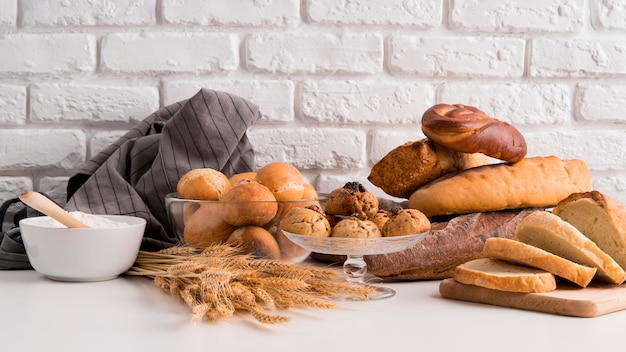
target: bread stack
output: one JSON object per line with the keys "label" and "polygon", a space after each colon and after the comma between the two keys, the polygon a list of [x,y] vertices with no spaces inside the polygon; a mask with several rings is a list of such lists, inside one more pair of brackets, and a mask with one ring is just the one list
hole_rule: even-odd
{"label": "bread stack", "polygon": [[553,208],[557,203],[571,194],[591,191],[591,177],[585,161],[576,159],[565,160],[553,155],[527,157],[527,145],[522,135],[514,126],[487,115],[477,108],[460,104],[438,104],[425,111],[420,125],[426,138],[404,144],[392,150],[372,167],[368,180],[390,195],[407,199],[407,207],[419,210],[429,218],[433,225],[427,237],[417,246],[398,253],[366,257],[370,273],[391,280],[410,280],[447,278],[452,276],[457,266],[470,260],[484,257],[482,248],[486,239],[492,237],[515,239],[515,229],[522,218],[533,211]]}
{"label": "bread stack", "polygon": [[490,238],[486,240],[483,250],[484,258],[476,259],[457,266],[453,278],[459,282],[503,291],[518,292],[547,292],[556,289],[556,278],[564,279],[581,287],[585,287],[594,279],[616,285],[622,284],[626,279],[626,251],[626,207],[609,196],[597,191],[572,194],[559,202],[552,211],[538,210],[525,217],[516,229],[516,240]]}

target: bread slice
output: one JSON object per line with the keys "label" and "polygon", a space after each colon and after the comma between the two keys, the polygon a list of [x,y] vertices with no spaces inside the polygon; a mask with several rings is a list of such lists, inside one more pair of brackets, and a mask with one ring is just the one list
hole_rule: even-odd
{"label": "bread slice", "polygon": [[544,270],[522,266],[495,259],[485,258],[479,258],[467,262],[456,267],[453,278],[458,282],[502,291],[531,293],[548,292],[556,289],[556,281],[554,275]]}
{"label": "bread slice", "polygon": [[596,268],[584,266],[546,251],[540,248],[513,239],[494,237],[486,239],[483,249],[483,255],[489,258],[502,260],[516,264],[523,265],[545,270],[555,275],[568,280],[582,287],[586,287],[592,280],[597,270]]}
{"label": "bread slice", "polygon": [[575,159],[571,160],[563,160],[554,156],[526,158],[514,164],[505,163],[484,165],[445,175],[417,189],[409,198],[408,207],[420,210],[427,216],[447,215],[533,207],[550,208],[572,193],[591,191],[591,180],[589,171],[584,161]]}
{"label": "bread slice", "polygon": [[614,259],[622,268],[626,270],[626,206],[607,195],[597,191],[592,191],[572,194],[557,204],[557,206],[553,209],[553,213],[574,226],[582,233],[593,241],[604,251]]}
{"label": "bread slice", "polygon": [[624,270],[604,251],[572,225],[551,212],[539,210],[532,213],[521,221],[516,230],[516,238],[520,241],[540,248],[556,255],[586,266],[595,267],[597,271],[596,276],[604,281],[615,284],[621,284],[626,278]]}
{"label": "bread slice", "polygon": [[427,183],[450,172],[488,164],[488,158],[482,153],[466,153],[454,151],[434,143],[426,138],[421,140],[407,142],[393,149],[379,161],[374,164],[368,177],[369,181],[376,186],[380,187],[384,192],[394,197],[407,198],[417,189]]}

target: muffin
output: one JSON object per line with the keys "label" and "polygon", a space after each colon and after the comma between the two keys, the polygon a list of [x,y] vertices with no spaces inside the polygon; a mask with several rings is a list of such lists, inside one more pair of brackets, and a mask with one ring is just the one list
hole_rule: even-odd
{"label": "muffin", "polygon": [[331,215],[348,216],[357,217],[364,220],[372,217],[378,212],[379,208],[378,198],[372,193],[366,190],[364,186],[358,182],[348,182],[342,187],[331,191],[328,195],[326,203],[326,212]]}
{"label": "muffin", "polygon": [[332,229],[330,237],[357,238],[375,238],[382,237],[382,233],[375,223],[369,220],[362,220],[355,217],[351,217],[340,220]]}
{"label": "muffin", "polygon": [[280,228],[285,231],[296,234],[310,236],[329,237],[331,230],[330,224],[325,216],[322,209],[316,206],[310,206],[308,207],[292,207],[280,221]]}
{"label": "muffin", "polygon": [[382,229],[383,237],[400,236],[425,232],[430,230],[431,224],[428,218],[420,211],[416,209],[400,209],[402,208],[393,210],[389,219],[384,225]]}

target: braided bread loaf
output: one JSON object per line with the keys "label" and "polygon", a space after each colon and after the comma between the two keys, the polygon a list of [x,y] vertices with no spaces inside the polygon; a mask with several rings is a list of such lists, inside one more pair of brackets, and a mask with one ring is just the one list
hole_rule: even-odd
{"label": "braided bread loaf", "polygon": [[488,116],[477,108],[460,104],[451,105],[447,104],[438,104],[425,111],[422,118],[422,131],[431,141],[455,151],[470,153],[482,153],[491,157],[510,162],[518,162],[526,156],[527,148],[525,140],[521,133],[513,126],[507,123]]}

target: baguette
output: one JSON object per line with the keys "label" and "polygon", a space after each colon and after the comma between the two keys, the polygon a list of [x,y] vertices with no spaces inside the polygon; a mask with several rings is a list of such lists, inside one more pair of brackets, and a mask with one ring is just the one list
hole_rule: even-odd
{"label": "baguette", "polygon": [[557,204],[557,206],[553,209],[553,213],[571,224],[586,236],[596,243],[599,247],[609,255],[624,269],[626,269],[626,207],[614,199],[607,195],[597,191],[575,193],[569,196]]}
{"label": "baguette", "polygon": [[553,274],[543,270],[509,263],[498,259],[480,258],[462,264],[456,267],[454,274],[454,280],[461,283],[478,286],[501,291],[531,293],[549,292],[556,289],[556,281]]}
{"label": "baguette", "polygon": [[540,248],[518,241],[510,239],[493,237],[486,240],[483,250],[483,255],[489,258],[502,260],[516,264],[523,265],[545,270],[555,275],[568,280],[582,287],[586,287],[591,281],[598,269],[581,265],[546,251]]}
{"label": "baguette", "polygon": [[613,284],[621,284],[626,278],[624,270],[604,251],[572,225],[556,215],[547,211],[535,211],[523,219],[518,226],[516,232],[516,238],[520,241],[540,248],[544,250],[582,265],[593,267],[597,269],[597,278]]}
{"label": "baguette", "polygon": [[563,160],[554,156],[526,158],[514,164],[505,163],[484,165],[445,175],[416,190],[409,198],[408,207],[420,210],[428,217],[509,209],[536,207],[548,208],[552,207],[572,193],[591,191],[591,178],[586,164],[581,160]]}

